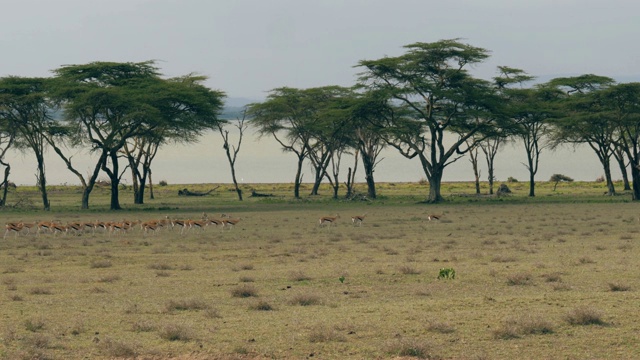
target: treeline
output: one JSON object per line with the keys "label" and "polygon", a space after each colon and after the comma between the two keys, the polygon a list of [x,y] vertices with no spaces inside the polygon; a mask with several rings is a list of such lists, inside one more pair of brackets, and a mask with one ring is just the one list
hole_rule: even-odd
{"label": "treeline", "polygon": [[[80,179],[84,189],[82,206],[87,207],[92,186],[100,171],[108,174],[112,188],[112,209],[119,208],[117,190],[122,171],[118,163],[121,158],[132,173],[136,203],[142,203],[146,180],[151,176],[151,163],[160,145],[172,141],[191,142],[203,131],[217,128],[222,137],[239,198],[243,195],[237,184],[234,167],[246,126],[245,119],[252,122],[261,135],[273,137],[285,152],[297,155],[294,197],[299,197],[304,164],[311,164],[314,175],[312,193],[316,195],[322,180],[331,183],[334,198],[344,183],[347,197],[354,195],[353,184],[360,160],[365,173],[368,197],[376,198],[374,173],[384,147],[394,148],[405,157],[419,161],[429,185],[428,202],[442,202],[440,187],[447,166],[467,155],[471,160],[479,193],[478,161],[485,160],[488,168],[489,192],[493,194],[494,158],[506,141],[522,141],[526,152],[530,196],[535,196],[535,180],[541,153],[546,149],[564,144],[588,144],[601,161],[609,195],[615,194],[611,173],[611,161],[620,167],[626,187],[630,187],[627,173],[631,173],[633,201],[640,198],[640,83],[617,83],[611,78],[589,74],[580,76],[554,79],[542,84],[530,85],[535,78],[523,70],[506,66],[498,67],[496,77],[490,80],[475,78],[469,69],[489,58],[489,51],[453,39],[406,45],[404,55],[359,61],[357,66],[361,71],[353,87],[330,86],[302,89],[283,87],[271,90],[265,101],[249,105],[238,114],[239,142],[232,146],[220,115],[225,94],[202,86],[203,77],[191,75],[173,79],[162,79],[152,63],[98,63],[64,66],[54,71],[55,77],[48,79],[30,79],[11,77],[0,79],[1,160],[9,147],[29,148],[34,152],[38,161],[39,186],[47,209],[46,182],[42,153],[47,146],[51,147]],[[86,146],[100,157],[88,180],[74,169],[63,149]],[[341,180],[340,165],[345,155],[351,155],[354,162],[345,180]],[[62,120],[55,120],[49,115],[52,108],[63,112]],[[4,202],[10,166],[2,162],[5,167]]]}

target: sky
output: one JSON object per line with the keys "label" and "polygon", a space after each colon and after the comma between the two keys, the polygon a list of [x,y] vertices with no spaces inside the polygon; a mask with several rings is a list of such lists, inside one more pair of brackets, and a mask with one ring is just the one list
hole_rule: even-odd
{"label": "sky", "polygon": [[[612,77],[621,81],[640,81],[640,48],[638,44],[640,2],[629,0],[470,0],[448,1],[414,0],[156,0],[0,0],[3,15],[0,24],[0,76],[51,76],[51,70],[66,64],[82,64],[94,61],[134,62],[155,60],[161,72],[168,77],[195,73],[208,76],[206,86],[225,92],[229,98],[264,99],[269,90],[283,86],[303,88],[331,85],[351,86],[356,82],[359,61],[402,55],[407,44],[457,38],[466,43],[489,50],[492,57],[472,69],[473,75],[488,79],[496,75],[496,67],[503,65],[522,69],[541,79],[590,73]],[[230,180],[219,138],[209,133],[197,146],[164,149],[156,161],[156,175],[170,182],[220,182]],[[249,179],[267,179],[259,182],[292,181],[295,168],[294,159],[280,152],[274,140],[251,137],[239,155],[238,167],[246,172]],[[586,148],[568,149],[549,157],[547,167],[541,166],[541,179],[561,170],[590,181],[602,172],[594,155]],[[501,152],[503,177],[516,175],[525,178],[524,152],[515,146]],[[398,169],[384,168],[383,161],[376,176],[386,181],[417,181],[422,175],[417,161]],[[20,163],[13,171],[17,183],[33,183],[35,168],[28,155],[14,154]],[[75,182],[52,156],[48,170],[53,183]],[[468,166],[460,166],[460,174],[450,176],[451,181],[469,179]],[[183,165],[191,164],[196,170],[173,171],[176,159]],[[387,153],[386,158],[398,159],[398,154]],[[202,161],[213,170],[203,171]],[[257,173],[257,163],[266,167]],[[399,158],[393,165],[405,163]]]}

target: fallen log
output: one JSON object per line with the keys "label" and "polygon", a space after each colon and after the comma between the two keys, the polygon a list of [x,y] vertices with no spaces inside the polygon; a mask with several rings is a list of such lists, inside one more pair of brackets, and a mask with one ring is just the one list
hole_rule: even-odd
{"label": "fallen log", "polygon": [[259,193],[252,189],[251,193],[251,197],[272,197],[275,195],[271,194],[267,194]]}
{"label": "fallen log", "polygon": [[217,189],[219,186],[216,187],[206,192],[196,192],[190,191],[186,188],[178,191],[178,195],[181,196],[204,196],[208,195]]}

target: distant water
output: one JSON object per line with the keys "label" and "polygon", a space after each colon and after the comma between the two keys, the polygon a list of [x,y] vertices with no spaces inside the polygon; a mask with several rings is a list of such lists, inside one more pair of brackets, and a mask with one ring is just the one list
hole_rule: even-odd
{"label": "distant water", "polygon": [[[217,132],[204,135],[199,143],[184,146],[180,145],[167,146],[161,149],[152,165],[154,183],[164,180],[171,184],[216,183],[231,183],[230,168],[222,146],[222,140]],[[296,167],[296,158],[294,154],[282,152],[279,144],[271,137],[259,138],[251,131],[245,135],[236,164],[236,173],[239,181],[246,183],[293,183]],[[546,181],[554,174],[559,173],[573,178],[577,180],[592,181],[604,173],[593,151],[586,146],[566,148],[553,152],[547,150],[543,152],[536,180]],[[425,177],[418,159],[409,160],[400,155],[396,149],[385,149],[381,155],[382,160],[376,168],[375,177],[377,182],[417,182]],[[523,164],[526,160],[523,146],[506,145],[498,154],[495,161],[495,175],[499,181],[504,181],[510,176],[522,181],[528,181],[528,172]],[[36,164],[33,155],[28,152],[24,154],[12,152],[8,157],[12,167],[11,180],[18,184],[31,185],[35,184]],[[48,184],[79,184],[79,180],[69,171],[53,151],[49,151],[46,160]],[[463,157],[448,167],[445,172],[444,181],[473,181],[473,173],[468,157]],[[93,168],[92,157],[85,153],[79,152],[73,156],[73,163],[81,173],[88,174]],[[353,155],[343,156],[341,175],[344,180],[347,174],[347,168],[353,166]],[[313,178],[311,166],[305,166],[303,182],[311,182]],[[365,182],[360,160],[355,181]],[[481,180],[486,181],[487,174],[486,165],[481,157]],[[618,168],[616,164],[612,169],[614,179],[622,178]],[[132,183],[127,173],[123,178],[126,183]],[[232,134],[234,129],[228,128]],[[126,165],[122,162],[121,169]]]}

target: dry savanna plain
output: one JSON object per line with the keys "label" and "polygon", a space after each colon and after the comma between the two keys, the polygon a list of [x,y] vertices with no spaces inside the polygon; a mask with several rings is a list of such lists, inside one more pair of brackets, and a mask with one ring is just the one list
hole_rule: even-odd
{"label": "dry savanna plain", "polygon": [[[592,182],[562,183],[554,192],[552,183],[539,182],[536,197],[529,199],[527,183],[509,183],[513,194],[503,197],[475,196],[472,183],[448,183],[443,185],[444,204],[424,204],[428,186],[417,183],[378,184],[379,199],[332,200],[329,188],[321,188],[320,196],[308,196],[310,186],[303,186],[303,199],[293,200],[291,183],[245,185],[245,200],[240,203],[229,185],[222,185],[205,197],[178,197],[178,190],[209,191],[215,184],[155,186],[155,199],[133,206],[131,189],[121,189],[122,211],[108,211],[108,188],[97,188],[91,196],[91,210],[79,211],[80,188],[61,186],[50,187],[51,211],[40,211],[37,189],[22,186],[9,192],[8,207],[0,210],[2,223],[46,221],[59,223],[182,220],[220,219],[226,216],[240,220],[235,226],[173,227],[164,224],[144,232],[139,225],[120,231],[87,228],[66,232],[9,232],[0,243],[0,358],[7,359],[580,359],[633,359],[640,355],[640,210],[628,193],[612,197],[603,196],[604,184]],[[319,227],[318,218],[337,215],[335,223]],[[351,222],[354,215],[366,215],[359,227]],[[251,188],[270,197],[249,197]]]}

